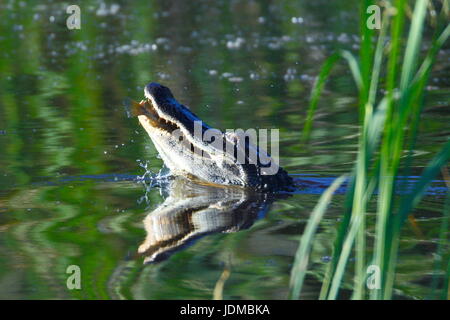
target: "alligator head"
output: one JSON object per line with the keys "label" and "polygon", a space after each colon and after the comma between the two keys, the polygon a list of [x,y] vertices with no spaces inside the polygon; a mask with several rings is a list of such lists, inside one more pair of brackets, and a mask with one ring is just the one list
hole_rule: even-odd
{"label": "alligator head", "polygon": [[274,191],[290,188],[292,184],[292,179],[263,149],[256,146],[247,138],[234,134],[224,133],[207,125],[186,107],[178,102],[174,97],[169,88],[156,83],[150,83],[145,87],[144,92],[146,99],[133,105],[133,114],[138,116],[139,121],[149,135],[166,166],[171,170],[172,174],[187,176],[213,185],[231,185],[245,187],[267,191]]}
{"label": "alligator head", "polygon": [[262,218],[269,208],[271,203],[277,199],[290,196],[287,194],[282,194],[255,192],[242,188],[217,187],[197,184],[182,177],[176,177],[169,182],[164,191],[167,195],[165,201],[147,215],[144,220],[144,226],[147,234],[146,238],[138,249],[138,253],[144,257],[144,263],[156,263],[167,259],[174,253],[192,244],[198,239],[204,236],[215,233],[230,233],[249,228],[258,218]]}

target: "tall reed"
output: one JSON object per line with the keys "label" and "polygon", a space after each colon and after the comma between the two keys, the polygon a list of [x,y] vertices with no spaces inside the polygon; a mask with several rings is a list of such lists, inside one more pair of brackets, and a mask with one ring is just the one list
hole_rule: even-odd
{"label": "tall reed", "polygon": [[[338,299],[344,275],[347,271],[350,257],[354,251],[356,259],[352,299],[390,299],[393,293],[398,246],[401,229],[407,217],[420,200],[426,188],[450,158],[450,141],[448,141],[429,163],[411,190],[401,196],[396,195],[398,187],[398,175],[409,172],[413,150],[418,132],[419,116],[422,110],[426,84],[438,52],[450,34],[450,26],[447,22],[448,1],[444,0],[441,18],[430,48],[419,66],[419,59],[422,55],[422,35],[427,13],[428,0],[416,0],[405,43],[404,38],[406,20],[405,11],[408,4],[406,0],[384,1],[382,22],[380,30],[372,30],[367,27],[368,7],[376,3],[372,0],[364,0],[361,8],[360,49],[358,59],[348,51],[337,52],[326,60],[312,91],[311,100],[302,137],[304,142],[308,140],[314,116],[323,87],[334,66],[341,58],[347,61],[359,93],[360,132],[356,162],[353,170],[349,175],[343,218],[335,241],[332,259],[327,269],[320,294],[320,299]],[[299,297],[307,267],[308,257],[317,226],[336,187],[334,183],[319,201],[303,234],[291,273],[291,297],[295,299]],[[368,250],[366,219],[369,201],[376,201],[376,222],[373,256],[365,257]],[[367,271],[369,266],[379,273],[379,288],[372,288],[367,292]],[[375,189],[379,193],[374,197]],[[336,183],[342,182],[340,177]]]}

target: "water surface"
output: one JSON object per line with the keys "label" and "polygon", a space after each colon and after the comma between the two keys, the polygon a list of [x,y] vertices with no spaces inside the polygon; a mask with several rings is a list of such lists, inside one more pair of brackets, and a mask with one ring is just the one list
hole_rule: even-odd
{"label": "water surface", "polygon": [[[312,209],[326,186],[338,175],[350,171],[357,151],[358,126],[356,89],[345,65],[335,70],[320,102],[311,142],[303,147],[299,143],[311,87],[324,59],[339,48],[357,52],[359,47],[357,1],[320,1],[253,2],[241,1],[160,1],[114,2],[82,1],[82,30],[67,30],[65,5],[48,1],[32,4],[20,1],[1,2],[0,10],[0,298],[33,299],[155,299],[212,298],[215,285],[225,268],[231,272],[223,291],[224,299],[283,299],[287,297],[290,271],[298,242]],[[148,137],[135,119],[127,118],[122,104],[126,98],[141,99],[144,85],[152,80],[171,87],[176,97],[210,125],[220,128],[276,128],[280,130],[280,162],[297,180],[314,181],[289,197],[273,199],[248,199],[246,195],[195,191],[194,200],[183,205],[189,208],[209,204],[219,208],[210,222],[200,214],[190,213],[199,234],[192,234],[182,215],[172,216],[170,234],[180,232],[187,241],[152,262],[138,252],[148,236],[149,214],[161,209],[170,196],[170,188],[144,185],[138,178],[145,172],[140,163],[156,174],[163,165]],[[444,201],[447,192],[442,181],[436,181],[403,231],[395,287],[400,298],[426,298],[443,285],[446,274],[436,255],[439,243],[447,244],[448,230],[441,231]],[[441,51],[427,91],[426,108],[421,120],[419,139],[414,152],[413,172],[405,179],[412,182],[450,134],[448,46]],[[342,212],[343,193],[338,191],[320,227],[313,248],[309,272],[301,298],[317,298]],[[79,265],[82,271],[82,290],[67,290],[68,265]],[[168,205],[178,208],[184,196],[173,196]],[[374,215],[369,212],[369,239],[374,225]],[[345,279],[343,287],[352,288],[351,279]]]}

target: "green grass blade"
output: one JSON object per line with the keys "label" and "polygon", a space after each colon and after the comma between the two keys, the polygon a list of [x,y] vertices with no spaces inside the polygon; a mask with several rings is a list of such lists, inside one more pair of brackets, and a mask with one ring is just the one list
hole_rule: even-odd
{"label": "green grass blade", "polygon": [[290,284],[291,288],[291,297],[294,299],[298,299],[300,294],[306,272],[307,271],[308,259],[315,233],[332,198],[334,193],[345,180],[347,176],[341,176],[335,180],[327,190],[323,193],[314,209],[309,219],[306,227],[304,233],[301,238],[300,245],[297,251],[293,267],[291,271],[291,280]]}
{"label": "green grass blade", "polygon": [[[419,124],[420,120],[420,116],[424,107],[423,101],[426,90],[425,88],[430,76],[431,68],[434,63],[437,53],[448,38],[450,34],[450,25],[448,25],[442,33],[433,42],[433,44],[420,68],[412,82],[411,87],[411,104],[413,109],[411,112],[412,116],[412,120],[409,126],[409,133],[408,150],[409,148],[408,156],[404,164],[404,169],[402,175],[407,176],[411,175],[411,170],[414,150],[415,150]],[[403,184],[398,188],[403,189]]]}
{"label": "green grass blade", "polygon": [[[400,223],[403,224],[408,215],[411,211],[418,203],[421,199],[427,187],[436,176],[439,172],[443,166],[447,164],[450,158],[450,140],[444,146],[440,152],[432,159],[425,169],[423,173],[419,179],[414,186],[412,192],[408,196],[404,197],[399,210]],[[400,228],[401,224],[397,227]]]}
{"label": "green grass blade", "polygon": [[450,262],[449,255],[450,257],[449,246],[449,240],[447,235],[450,225],[450,181],[449,181],[447,197],[444,206],[444,213],[442,218],[441,227],[438,239],[439,239],[437,251],[435,257],[434,270],[432,280],[430,287],[430,293],[427,299],[439,299],[445,300],[447,295],[448,285],[448,275],[446,280],[447,284],[443,286],[443,292],[439,295],[438,286],[439,281],[438,276],[440,270],[445,273],[446,269],[446,261]]}
{"label": "green grass blade", "polygon": [[309,138],[312,126],[313,119],[321,93],[322,93],[323,87],[332,69],[339,58],[339,54],[335,53],[326,60],[323,65],[320,72],[318,77],[314,84],[311,95],[311,99],[307,114],[306,121],[303,129],[302,138],[302,142],[306,142]]}
{"label": "green grass blade", "polygon": [[362,126],[364,116],[365,106],[369,98],[369,89],[370,85],[371,73],[373,69],[373,53],[374,49],[373,44],[373,37],[375,33],[375,29],[369,28],[367,26],[367,22],[369,15],[367,12],[367,8],[372,5],[376,2],[372,0],[364,0],[362,3],[360,24],[361,46],[360,44],[359,59],[360,63],[361,77],[363,85],[359,91],[359,100],[360,102],[359,106],[360,122]]}
{"label": "green grass blade", "polygon": [[364,287],[365,255],[367,248],[365,237],[365,218],[366,208],[376,186],[379,185],[373,263],[381,269],[381,290],[373,290],[370,297],[374,299],[389,299],[392,295],[398,247],[401,228],[408,214],[420,200],[427,186],[450,157],[450,141],[445,145],[441,151],[426,168],[410,194],[398,201],[394,194],[397,177],[402,169],[408,172],[412,157],[409,155],[405,163],[402,156],[407,142],[411,156],[414,149],[426,87],[435,60],[439,50],[450,35],[450,25],[446,25],[442,34],[433,41],[432,48],[418,69],[419,59],[428,0],[416,0],[401,67],[399,63],[403,41],[402,36],[405,18],[406,0],[394,0],[396,10],[391,27],[389,53],[386,74],[386,94],[377,107],[373,109],[382,77],[381,67],[383,63],[384,42],[387,31],[388,15],[393,12],[392,7],[386,10],[376,48],[372,47],[374,31],[364,27],[367,16],[365,9],[374,1],[364,0],[361,18],[361,45],[359,62],[348,52],[340,52],[333,55],[326,61],[314,86],[305,126],[302,137],[305,142],[309,137],[318,101],[326,80],[336,62],[341,58],[346,58],[359,91],[360,133],[358,155],[346,198],[346,210],[336,238],[332,260],[327,268],[319,299],[337,299],[341,284],[354,244],[356,252],[356,284],[352,298],[360,299],[365,297]]}
{"label": "green grass blade", "polygon": [[335,273],[332,278],[330,290],[327,298],[334,301],[337,297],[340,286],[351,251],[353,244],[361,222],[362,215],[356,215],[351,221],[349,230],[343,244],[342,251],[337,264]]}
{"label": "green grass blade", "polygon": [[308,141],[311,133],[313,119],[324,85],[337,61],[341,58],[345,59],[347,61],[353,76],[356,85],[359,90],[363,86],[361,74],[359,68],[358,63],[354,57],[350,52],[346,51],[339,51],[327,58],[322,67],[318,77],[313,86],[311,96],[311,100],[309,106],[305,123],[302,134],[302,142],[304,143]]}
{"label": "green grass blade", "polygon": [[387,29],[389,24],[389,14],[384,14],[382,25],[378,39],[374,57],[374,61],[373,65],[372,74],[369,86],[368,98],[367,100],[372,106],[375,102],[375,101],[379,80],[381,70],[381,66],[383,55],[383,50],[385,46],[384,41],[385,43]]}
{"label": "green grass blade", "polygon": [[391,240],[393,236],[391,233],[392,229],[390,226],[393,222],[393,218],[391,214],[394,198],[393,191],[403,148],[405,132],[404,128],[413,110],[411,107],[411,81],[416,69],[416,63],[418,58],[420,46],[422,38],[422,31],[425,17],[427,0],[418,0],[416,3],[407,42],[402,69],[400,84],[400,100],[398,106],[391,105],[390,108],[391,121],[387,127],[387,131],[386,140],[382,143],[380,173],[380,190],[378,204],[376,228],[376,238],[374,256],[374,263],[381,269],[382,290],[376,290],[372,291],[371,298],[378,299],[389,296],[392,291],[392,286],[393,272],[389,267],[393,265],[391,261],[393,257],[390,253],[397,245],[395,241],[393,246]]}
{"label": "green grass blade", "polygon": [[329,264],[325,273],[325,277],[323,281],[322,286],[319,297],[320,300],[324,300],[327,298],[331,284],[332,277],[335,271],[337,265],[338,259],[341,253],[346,234],[348,230],[350,223],[355,186],[355,176],[354,171],[349,179],[347,187],[347,191],[345,201],[343,217],[339,226],[335,242],[333,247],[333,251],[332,258]]}
{"label": "green grass blade", "polygon": [[432,48],[419,69],[419,70],[415,76],[413,82],[417,82],[421,81],[430,70],[434,63],[436,55],[443,45],[446,42],[450,35],[450,23],[444,30],[434,43]]}
{"label": "green grass blade", "polygon": [[396,80],[398,72],[397,72],[399,64],[398,61],[400,52],[401,38],[403,31],[405,11],[405,6],[406,0],[395,0],[395,9],[397,12],[393,19],[393,22],[391,28],[391,35],[390,40],[391,46],[388,60],[387,71],[386,89],[389,95],[393,95],[393,91],[396,86]]}
{"label": "green grass blade", "polygon": [[422,32],[426,11],[428,0],[417,0],[413,14],[413,17],[409,34],[407,44],[405,51],[404,62],[402,68],[402,72],[400,84],[400,90],[402,91],[406,90],[410,83],[415,72],[414,71],[417,63],[420,47],[422,36]]}
{"label": "green grass blade", "polygon": [[387,246],[388,258],[386,262],[386,269],[385,282],[383,296],[384,299],[391,299],[394,282],[396,260],[398,249],[400,231],[408,215],[421,199],[426,188],[435,177],[439,171],[448,161],[450,157],[450,141],[448,141],[439,153],[432,159],[415,185],[412,191],[408,196],[404,197],[401,203],[398,214],[395,215],[393,224],[390,228],[392,235],[386,240],[389,242],[389,246]]}

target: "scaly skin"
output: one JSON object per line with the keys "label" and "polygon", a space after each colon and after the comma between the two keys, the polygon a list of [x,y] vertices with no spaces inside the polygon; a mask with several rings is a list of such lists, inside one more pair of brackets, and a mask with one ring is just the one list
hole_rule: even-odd
{"label": "scaly skin", "polygon": [[[226,134],[207,125],[186,107],[178,102],[173,96],[169,88],[156,83],[150,83],[143,89],[147,99],[133,105],[133,113],[138,116],[140,122],[149,135],[165,164],[174,175],[181,175],[202,181],[207,184],[218,185],[236,186],[269,192],[290,189],[293,184],[292,178],[263,150],[253,145],[246,139],[233,134]],[[215,139],[210,141],[203,138],[205,133],[214,133]],[[238,151],[243,153],[245,161],[238,161]],[[262,156],[264,160],[264,164],[259,160]],[[257,155],[251,158],[250,154]],[[267,174],[270,170],[272,174]]]}

